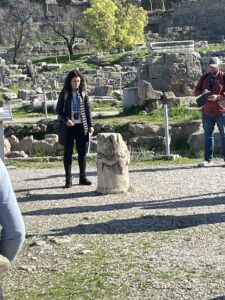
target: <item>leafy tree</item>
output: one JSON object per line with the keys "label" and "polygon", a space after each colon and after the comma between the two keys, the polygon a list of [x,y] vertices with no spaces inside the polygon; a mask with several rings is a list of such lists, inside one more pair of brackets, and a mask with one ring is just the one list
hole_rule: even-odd
{"label": "leafy tree", "polygon": [[147,23],[147,15],[143,8],[137,6],[131,3],[130,5],[124,6],[122,4],[118,5],[117,14],[116,33],[116,37],[117,45],[127,48],[133,48],[133,46],[137,43],[144,43],[144,28]]}
{"label": "leafy tree", "polygon": [[85,10],[84,14],[84,18],[82,24],[84,29],[85,29],[88,40],[98,48],[102,50],[106,50],[116,46],[122,46],[126,48],[131,48],[137,43],[144,41],[144,28],[147,22],[147,15],[143,8],[139,7],[135,4],[131,3],[135,1],[119,0],[115,1],[111,0],[91,0],[91,7]]}
{"label": "leafy tree", "polygon": [[82,24],[85,33],[90,43],[95,45],[97,49],[101,50],[105,50],[111,48],[115,45],[115,34],[116,14],[117,7],[113,0],[91,0],[91,7],[85,10],[84,14],[84,18],[81,24]]}

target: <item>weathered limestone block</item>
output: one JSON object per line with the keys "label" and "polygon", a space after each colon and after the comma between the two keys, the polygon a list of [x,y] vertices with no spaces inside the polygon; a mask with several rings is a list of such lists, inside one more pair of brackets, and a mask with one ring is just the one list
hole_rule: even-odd
{"label": "weathered limestone block", "polygon": [[148,149],[149,150],[161,148],[165,147],[164,146],[164,137],[162,136],[138,136],[140,137],[131,138],[128,143],[130,147],[137,149],[144,147]]}
{"label": "weathered limestone block", "polygon": [[[188,139],[187,143],[189,144],[190,148],[191,149],[197,152],[204,148],[204,132],[200,130],[196,132],[191,134]],[[221,142],[220,135],[217,129],[216,128],[214,135],[214,141],[215,149],[221,149]]]}
{"label": "weathered limestone block", "polygon": [[3,98],[8,101],[11,101],[9,100],[13,99],[17,98],[17,94],[13,92],[8,92],[3,94]]}
{"label": "weathered limestone block", "polygon": [[125,192],[129,189],[129,176],[128,165],[130,161],[130,155],[126,145],[122,138],[121,134],[115,133],[99,133],[97,136],[97,157],[96,161],[97,165],[97,179],[98,183],[97,188],[97,193],[103,194]]}
{"label": "weathered limestone block", "polygon": [[47,65],[43,66],[43,70],[46,71],[51,71],[55,70],[60,69],[62,68],[62,64],[45,64]]}
{"label": "weathered limestone block", "polygon": [[188,122],[183,122],[172,124],[170,131],[172,137],[173,135],[174,137],[178,136],[178,135],[183,137],[184,138],[188,139],[191,134],[195,134],[196,132],[203,131],[201,122],[199,121],[190,121]]}
{"label": "weathered limestone block", "polygon": [[16,136],[12,134],[12,135],[7,138],[11,146],[11,151],[14,151],[16,147],[17,144],[18,146],[19,140]]}
{"label": "weathered limestone block", "polygon": [[21,150],[22,151],[15,151],[7,153],[6,154],[5,156],[8,158],[28,158],[28,156],[25,152]]}
{"label": "weathered limestone block", "polygon": [[9,153],[11,150],[11,145],[9,141],[7,140],[9,139],[4,139],[4,153]]}
{"label": "weathered limestone block", "polygon": [[33,143],[34,139],[32,135],[30,136],[28,136],[20,140],[18,144],[14,145],[14,150],[17,151],[24,150],[22,151],[28,152],[33,150]]}
{"label": "weathered limestone block", "polygon": [[34,140],[33,143],[33,150],[37,152],[42,151],[45,153],[50,153],[54,152],[55,148],[54,150],[54,145],[50,143],[45,140]]}
{"label": "weathered limestone block", "polygon": [[[202,73],[201,66],[201,58],[199,54],[194,51],[194,41],[173,41],[171,42],[167,42],[151,43],[149,49],[150,54],[149,56],[148,67],[145,71],[143,75],[142,74],[138,76],[139,80],[139,87],[140,85],[140,80],[145,79],[146,81],[151,83],[153,89],[155,90],[167,92],[168,91],[173,91],[176,96],[184,95],[182,96],[191,96],[196,83]],[[140,90],[145,90],[142,86]],[[139,98],[142,99],[142,98],[139,93]],[[143,73],[143,69],[139,72]]]}
{"label": "weathered limestone block", "polygon": [[133,106],[139,105],[138,88],[136,87],[132,87],[130,88],[124,88],[123,93],[123,110],[124,112],[127,108],[128,109]]}
{"label": "weathered limestone block", "polygon": [[18,98],[22,99],[23,100],[29,100],[30,96],[31,90],[28,90],[22,89],[18,91]]}
{"label": "weathered limestone block", "polygon": [[147,100],[160,100],[162,96],[163,93],[159,91],[154,90],[150,82],[144,81],[146,80],[141,80],[140,82],[139,80],[138,91],[138,95],[140,100],[140,104],[142,104]]}
{"label": "weathered limestone block", "polygon": [[164,135],[164,128],[161,128],[163,127],[158,125],[142,124],[129,124],[129,129],[128,129],[131,136],[131,137],[148,136],[160,136]]}
{"label": "weathered limestone block", "polygon": [[45,141],[51,144],[57,143],[58,141],[58,134],[46,134],[45,137]]}

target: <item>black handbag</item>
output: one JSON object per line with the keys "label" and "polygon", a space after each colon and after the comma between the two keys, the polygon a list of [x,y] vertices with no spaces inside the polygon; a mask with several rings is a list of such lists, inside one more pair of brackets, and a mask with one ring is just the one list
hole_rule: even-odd
{"label": "black handbag", "polygon": [[212,92],[208,91],[210,92],[207,92],[199,96],[196,100],[198,107],[202,107],[208,100],[208,98],[211,94],[212,96]]}
{"label": "black handbag", "polygon": [[68,127],[63,120],[59,120],[59,125],[58,134],[59,144],[64,145],[65,145],[67,139],[68,133]]}
{"label": "black handbag", "polygon": [[[68,134],[68,127],[64,121],[59,117],[59,123],[58,134],[59,144],[63,145],[64,146],[66,142]],[[66,98],[67,100],[68,94],[67,92],[66,92],[64,92],[64,103],[63,112],[65,112]]]}

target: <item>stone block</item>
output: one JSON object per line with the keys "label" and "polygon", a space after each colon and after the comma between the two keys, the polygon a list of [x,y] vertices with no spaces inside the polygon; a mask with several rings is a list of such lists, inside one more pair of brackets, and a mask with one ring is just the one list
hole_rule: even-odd
{"label": "stone block", "polygon": [[134,137],[145,136],[150,137],[155,136],[164,135],[164,130],[161,126],[157,125],[138,124],[129,124],[129,128],[128,128],[130,135],[130,136]]}
{"label": "stone block", "polygon": [[134,88],[125,88],[123,91],[123,110],[125,110],[133,106],[139,105],[138,88],[136,87],[132,87]]}
{"label": "stone block", "polygon": [[[197,152],[203,149],[204,149],[204,134],[203,130],[200,130],[196,132],[191,134],[188,139],[187,142],[191,149]],[[214,134],[215,150],[216,148],[218,149],[220,148],[221,150],[221,141],[219,132],[216,130]]]}
{"label": "stone block", "polygon": [[155,53],[182,53],[193,52],[194,50],[194,41],[192,40],[188,40],[190,41],[175,41],[151,43],[149,45],[150,52]]}
{"label": "stone block", "polygon": [[129,187],[129,173],[128,166],[130,162],[130,155],[126,145],[121,135],[117,133],[101,133],[97,135],[97,156],[96,160],[97,166],[97,192],[101,194],[105,194],[126,192]]}
{"label": "stone block", "polygon": [[147,100],[160,100],[162,96],[162,92],[154,90],[150,82],[149,82],[142,80],[143,81],[139,81],[138,90],[138,96],[140,100],[140,104],[142,104]]}
{"label": "stone block", "polygon": [[14,147],[16,151],[21,150],[25,151],[26,152],[32,151],[33,149],[33,143],[34,139],[33,136],[28,136],[30,137],[26,137],[20,140],[19,143],[14,146]]}

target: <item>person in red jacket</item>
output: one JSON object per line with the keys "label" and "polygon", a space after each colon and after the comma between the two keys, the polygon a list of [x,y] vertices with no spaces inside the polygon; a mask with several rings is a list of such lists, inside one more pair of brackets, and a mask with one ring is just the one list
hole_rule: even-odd
{"label": "person in red jacket", "polygon": [[223,100],[225,97],[225,84],[224,73],[220,69],[220,61],[218,57],[211,57],[209,60],[208,73],[202,76],[198,82],[195,88],[194,95],[198,96],[202,94],[207,91],[210,91],[212,94],[208,98],[207,102],[202,106],[202,120],[204,132],[205,145],[204,161],[198,164],[199,167],[203,167],[212,165],[213,156],[214,152],[214,128],[216,123],[220,133],[222,148],[222,156],[225,161],[225,106]]}

